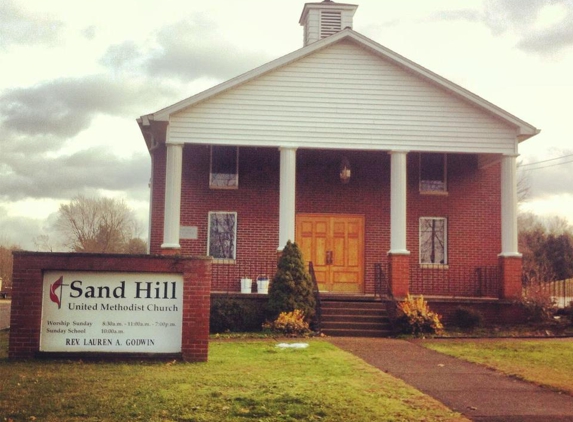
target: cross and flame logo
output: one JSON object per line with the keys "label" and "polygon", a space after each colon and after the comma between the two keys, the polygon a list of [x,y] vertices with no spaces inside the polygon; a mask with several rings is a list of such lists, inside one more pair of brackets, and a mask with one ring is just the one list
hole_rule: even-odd
{"label": "cross and flame logo", "polygon": [[[50,300],[58,305],[58,309],[61,309],[61,300],[62,296],[63,286],[65,286],[63,283],[63,276],[60,277],[60,278],[50,285]],[[57,293],[58,288],[59,290],[59,296]]]}

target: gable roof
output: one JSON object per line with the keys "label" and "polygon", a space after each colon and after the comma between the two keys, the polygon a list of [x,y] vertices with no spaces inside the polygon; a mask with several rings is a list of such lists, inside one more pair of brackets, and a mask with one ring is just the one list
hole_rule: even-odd
{"label": "gable roof", "polygon": [[372,52],[376,55],[395,64],[421,78],[435,85],[504,121],[517,129],[518,140],[523,141],[541,132],[533,126],[473,93],[383,46],[351,29],[347,28],[333,35],[318,41],[229,80],[158,111],[141,117],[138,121],[144,125],[149,121],[169,121],[170,116],[194,105],[209,99],[223,92],[230,90],[265,74],[334,44],[342,40],[350,40]]}

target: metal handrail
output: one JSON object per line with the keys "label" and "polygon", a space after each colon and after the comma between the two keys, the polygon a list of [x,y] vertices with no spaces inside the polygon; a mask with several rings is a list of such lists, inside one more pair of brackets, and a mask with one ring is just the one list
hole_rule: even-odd
{"label": "metal handrail", "polygon": [[319,289],[315,273],[313,263],[309,261],[309,273],[311,277],[313,285],[313,290],[315,298],[315,314],[313,320],[314,330],[319,333],[321,332],[321,301],[320,296]]}
{"label": "metal handrail", "polygon": [[[375,297],[379,297],[382,298],[385,294],[389,298],[393,297],[391,288],[387,282],[386,275],[382,267],[382,263],[374,263],[374,288],[375,292],[374,293]],[[383,289],[385,285],[386,289]]]}

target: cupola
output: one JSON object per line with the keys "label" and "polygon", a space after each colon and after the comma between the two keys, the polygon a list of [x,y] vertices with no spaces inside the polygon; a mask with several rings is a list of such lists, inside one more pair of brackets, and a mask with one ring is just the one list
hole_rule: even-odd
{"label": "cupola", "polygon": [[330,0],[326,0],[316,3],[306,3],[304,7],[299,21],[300,25],[304,27],[304,47],[316,41],[334,34],[346,28],[352,28],[353,16],[358,6],[359,5],[336,3]]}

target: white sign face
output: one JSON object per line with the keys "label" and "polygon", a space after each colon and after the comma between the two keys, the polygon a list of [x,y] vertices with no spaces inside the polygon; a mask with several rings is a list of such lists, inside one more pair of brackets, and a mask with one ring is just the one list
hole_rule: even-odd
{"label": "white sign face", "polygon": [[183,277],[179,274],[156,273],[86,272],[46,271],[43,277],[42,319],[41,324],[40,351],[51,352],[105,352],[128,353],[181,353],[181,345],[183,302]]}

